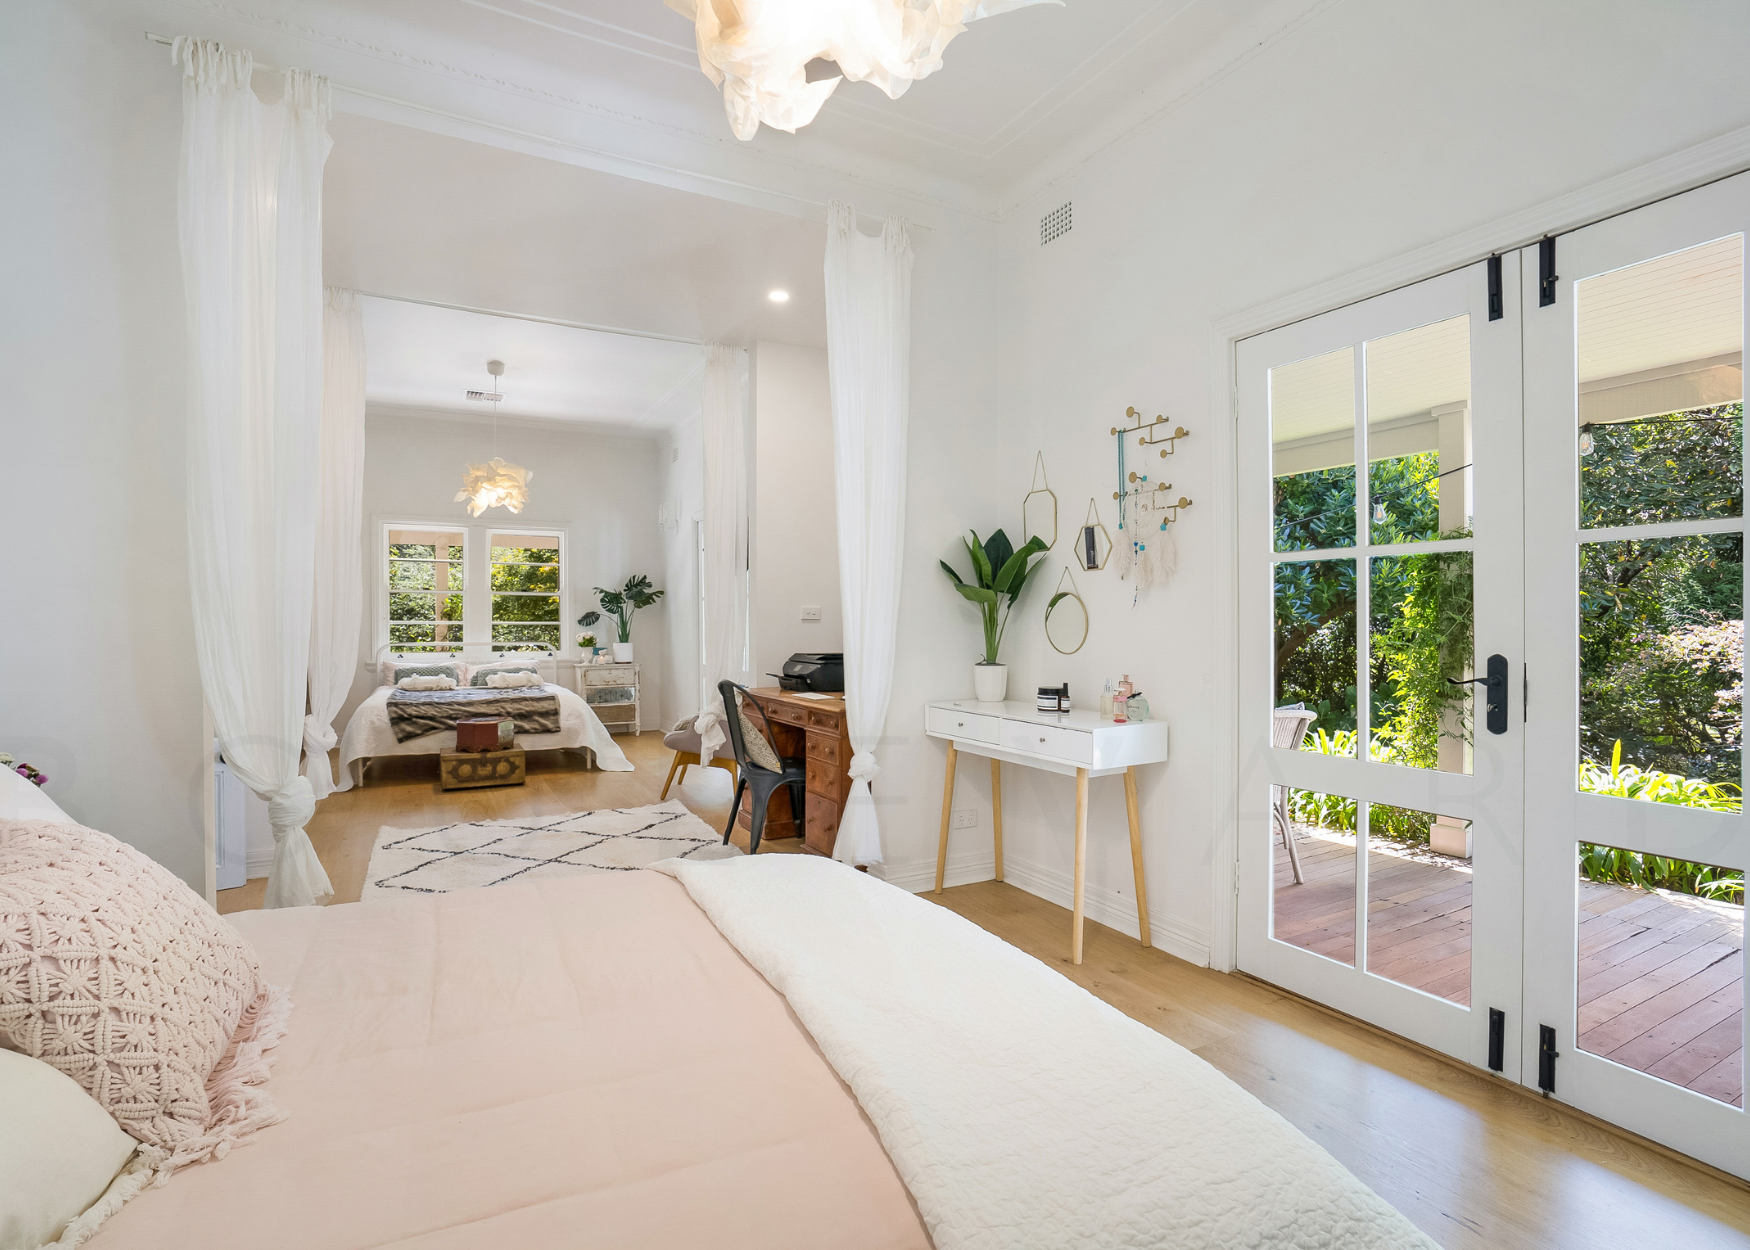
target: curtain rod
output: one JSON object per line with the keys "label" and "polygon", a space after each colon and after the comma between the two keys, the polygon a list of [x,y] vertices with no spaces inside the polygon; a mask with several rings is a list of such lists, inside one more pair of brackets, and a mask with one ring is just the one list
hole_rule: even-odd
{"label": "curtain rod", "polygon": [[[390,105],[496,131],[503,134],[665,173],[807,205],[823,210],[822,221],[829,203],[788,192],[615,153],[607,152],[533,132],[344,84],[330,78],[332,89]],[[146,40],[166,46],[174,46],[174,39],[146,30],[143,34]],[[934,227],[906,218],[906,229],[933,233]],[[285,69],[256,59],[253,67],[281,73]],[[870,216],[877,220],[885,220],[878,215],[859,213],[858,217]]]}

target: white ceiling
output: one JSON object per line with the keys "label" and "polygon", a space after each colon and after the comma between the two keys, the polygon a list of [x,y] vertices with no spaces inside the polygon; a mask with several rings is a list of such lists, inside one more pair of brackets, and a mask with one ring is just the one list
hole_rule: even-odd
{"label": "white ceiling", "polygon": [[742,179],[765,185],[805,170],[821,185],[879,187],[991,217],[1070,149],[1091,151],[1151,113],[1185,98],[1329,4],[1332,0],[1069,0],[1061,6],[1041,4],[972,23],[945,51],[943,68],[894,101],[869,84],[842,82],[814,122],[794,135],[765,129],[747,144],[732,138],[719,91],[700,71],[690,22],[659,0],[254,0],[246,7],[209,0],[184,0],[184,7],[205,11],[214,35],[241,28],[252,43],[333,76],[343,109],[360,109],[347,87],[453,110],[453,91],[486,92],[463,110],[534,109],[518,126],[596,149],[712,173],[722,185]]}
{"label": "white ceiling", "polygon": [[[385,404],[490,420],[496,409],[500,416],[564,420],[637,431],[669,428],[700,410],[703,351],[699,346],[567,327],[368,297],[362,302],[367,351],[367,402]],[[497,387],[507,398],[497,404],[466,399],[465,391],[493,389],[486,361],[503,360],[506,369]]]}
{"label": "white ceiling", "polygon": [[[824,347],[824,224],[357,115],[335,114],[329,126],[335,142],[324,173],[324,281],[362,291],[696,340],[750,343],[758,338]],[[780,306],[767,299],[772,288],[787,289],[792,298]]]}

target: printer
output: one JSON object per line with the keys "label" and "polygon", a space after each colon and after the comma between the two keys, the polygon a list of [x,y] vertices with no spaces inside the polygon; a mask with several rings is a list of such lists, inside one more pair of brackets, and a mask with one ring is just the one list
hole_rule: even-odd
{"label": "printer", "polygon": [[843,653],[795,653],[784,663],[782,673],[768,674],[777,678],[782,689],[789,691],[806,691],[826,693],[841,693],[844,689]]}

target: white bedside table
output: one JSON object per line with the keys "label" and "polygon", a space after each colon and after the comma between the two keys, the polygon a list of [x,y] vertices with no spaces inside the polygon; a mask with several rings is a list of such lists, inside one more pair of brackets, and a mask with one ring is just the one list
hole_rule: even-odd
{"label": "white bedside table", "polygon": [[1025,702],[983,703],[968,700],[933,702],[926,704],[926,734],[949,741],[935,891],[939,894],[943,887],[957,758],[962,751],[991,759],[996,880],[1003,879],[1000,769],[1003,762],[1076,777],[1074,896],[1071,942],[1072,962],[1082,963],[1088,783],[1090,778],[1123,774],[1125,788],[1141,944],[1151,945],[1135,774],[1136,767],[1168,760],[1169,726],[1162,721],[1116,723],[1092,711],[1075,710],[1065,713],[1041,713]]}

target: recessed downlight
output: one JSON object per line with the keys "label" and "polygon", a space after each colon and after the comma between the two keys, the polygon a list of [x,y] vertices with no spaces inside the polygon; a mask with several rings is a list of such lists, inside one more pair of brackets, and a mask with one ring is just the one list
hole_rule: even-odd
{"label": "recessed downlight", "polygon": [[771,302],[778,303],[783,303],[788,301],[790,297],[787,291],[780,289],[774,289],[769,292],[768,297]]}

